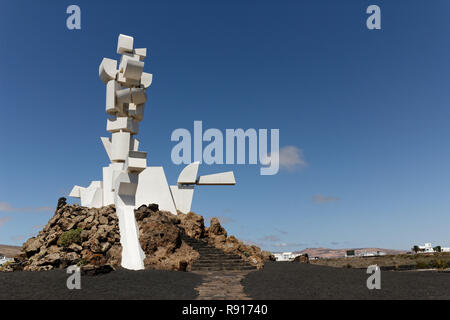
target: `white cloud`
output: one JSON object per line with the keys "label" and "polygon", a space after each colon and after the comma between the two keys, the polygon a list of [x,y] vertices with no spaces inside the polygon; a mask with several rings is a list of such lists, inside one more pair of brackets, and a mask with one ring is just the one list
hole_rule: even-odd
{"label": "white cloud", "polygon": [[38,207],[32,207],[16,208],[6,202],[0,202],[0,212],[45,212],[52,211],[55,209],[53,208],[48,206]]}
{"label": "white cloud", "polygon": [[270,155],[260,161],[262,164],[266,164],[271,163],[271,158],[278,159],[280,169],[285,170],[289,172],[293,172],[300,168],[304,167],[308,165],[305,159],[304,155],[303,150],[295,146],[285,146],[280,149],[279,152],[272,152]]}
{"label": "white cloud", "polygon": [[317,204],[327,203],[339,201],[340,199],[337,197],[329,196],[325,196],[321,194],[317,194],[319,195],[314,195],[312,198],[313,202]]}
{"label": "white cloud", "polygon": [[6,223],[11,220],[11,217],[3,217],[1,218],[0,219],[0,227],[4,225]]}

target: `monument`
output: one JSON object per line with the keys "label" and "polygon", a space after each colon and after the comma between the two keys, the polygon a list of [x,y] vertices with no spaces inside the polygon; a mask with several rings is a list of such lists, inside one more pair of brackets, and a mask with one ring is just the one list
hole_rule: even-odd
{"label": "monument", "polygon": [[199,162],[192,163],[185,167],[180,174],[176,185],[169,186],[162,166],[147,166],[147,153],[139,150],[139,140],[134,137],[138,134],[139,124],[143,119],[147,95],[146,91],[152,83],[154,75],[144,72],[144,61],[147,55],[146,48],[134,48],[134,41],[133,37],[120,34],[118,39],[117,54],[121,55],[120,63],[116,60],[104,58],[99,66],[99,77],[106,85],[106,113],[111,117],[107,119],[107,131],[111,133],[111,138],[101,137],[102,142],[111,163],[103,169],[103,181],[94,181],[87,187],[74,186],[69,196],[79,198],[82,206],[97,208],[114,204],[119,221],[120,237],[122,248],[122,266],[127,269],[136,270],[144,269],[144,261],[145,255],[139,243],[139,232],[135,219],[134,210],[144,204],[157,203],[160,209],[174,214],[180,213],[188,213],[191,207],[195,185],[235,185],[235,179],[232,171],[202,176],[197,177]]}

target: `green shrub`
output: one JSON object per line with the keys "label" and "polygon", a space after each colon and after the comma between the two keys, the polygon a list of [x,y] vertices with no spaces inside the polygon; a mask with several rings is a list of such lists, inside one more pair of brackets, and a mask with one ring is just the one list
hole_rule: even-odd
{"label": "green shrub", "polygon": [[73,229],[66,232],[62,234],[58,240],[57,244],[60,246],[67,247],[74,243],[79,244],[81,244],[81,233],[83,230],[79,228],[75,229]]}
{"label": "green shrub", "polygon": [[440,259],[439,259],[434,263],[433,267],[439,269],[444,269],[448,268],[448,266],[447,262],[443,261]]}
{"label": "green shrub", "polygon": [[250,254],[248,252],[244,251],[243,254],[245,257],[250,257]]}
{"label": "green shrub", "polygon": [[77,264],[78,267],[83,266],[89,263],[88,262],[86,259],[82,258]]}
{"label": "green shrub", "polygon": [[417,261],[416,264],[416,268],[419,269],[428,269],[429,267],[428,263],[427,263],[424,261]]}

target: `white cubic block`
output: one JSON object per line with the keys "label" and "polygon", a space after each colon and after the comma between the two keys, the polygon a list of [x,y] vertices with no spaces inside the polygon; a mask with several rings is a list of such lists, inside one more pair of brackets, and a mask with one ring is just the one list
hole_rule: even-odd
{"label": "white cubic block", "polygon": [[134,135],[138,133],[138,130],[139,126],[138,122],[128,117],[118,117],[114,119],[107,119],[107,131],[112,133],[121,131],[128,132],[129,132]]}
{"label": "white cubic block", "polygon": [[134,54],[139,56],[140,57],[140,61],[144,61],[147,55],[147,49],[145,48],[137,48],[133,50],[133,52]]}
{"label": "white cubic block", "polygon": [[141,76],[140,82],[142,86],[146,89],[151,85],[153,77],[153,74],[151,74],[143,72]]}
{"label": "white cubic block", "polygon": [[120,89],[120,86],[118,82],[114,80],[110,80],[107,84],[106,89],[106,111],[107,113],[112,115],[119,111],[118,106],[116,100],[116,91]]}
{"label": "white cubic block", "polygon": [[133,52],[133,44],[134,40],[133,37],[120,34],[118,40],[117,54],[121,54],[129,52],[129,53]]}
{"label": "white cubic block", "polygon": [[140,80],[125,78],[122,72],[118,72],[117,75],[117,81],[122,85],[126,87],[130,88],[133,86],[139,86],[140,84]]}
{"label": "white cubic block", "polygon": [[135,105],[137,104],[131,103],[130,103],[128,107],[128,115],[137,121],[142,121],[144,114],[144,112],[145,104]]}
{"label": "white cubic block", "polygon": [[117,104],[130,103],[131,101],[131,92],[129,88],[126,88],[122,89],[116,90],[116,98]]}
{"label": "white cubic block", "polygon": [[138,80],[138,82],[141,78],[142,73],[144,68],[144,62],[131,60],[132,59],[127,59],[125,62],[123,72],[124,77],[128,79]]}
{"label": "white cubic block", "polygon": [[99,67],[99,75],[101,80],[105,84],[111,80],[112,80],[116,79],[117,69],[117,60],[110,59],[106,58],[104,58],[101,63]]}
{"label": "white cubic block", "polygon": [[120,162],[124,162],[127,160],[130,147],[130,133],[128,132],[117,132],[112,134],[112,140],[111,157],[111,161]]}
{"label": "white cubic block", "polygon": [[144,104],[147,100],[147,98],[146,93],[144,88],[131,88],[131,94],[132,98],[131,98],[133,103],[137,105]]}
{"label": "white cubic block", "polygon": [[130,150],[134,151],[138,151],[139,145],[139,140],[137,139],[135,139],[131,137],[130,142]]}

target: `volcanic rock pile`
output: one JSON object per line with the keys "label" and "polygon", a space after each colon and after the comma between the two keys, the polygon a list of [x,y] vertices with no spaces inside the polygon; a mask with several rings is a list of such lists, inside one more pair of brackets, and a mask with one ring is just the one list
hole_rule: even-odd
{"label": "volcanic rock pile", "polygon": [[[80,265],[84,271],[105,272],[120,266],[121,262],[121,248],[118,221],[114,205],[107,206],[98,209],[66,204],[66,198],[60,198],[54,215],[39,234],[25,242],[22,247],[22,252],[5,271],[23,270],[28,271],[39,271],[65,268],[71,265]],[[144,263],[146,268],[155,269],[189,271],[194,261],[199,258],[199,253],[182,240],[182,236],[204,240],[226,253],[237,254],[254,266],[262,268],[265,260],[274,260],[273,256],[267,252],[262,252],[258,247],[251,245],[246,245],[233,236],[227,236],[227,232],[216,218],[211,219],[210,227],[205,227],[203,217],[192,212],[185,214],[174,215],[168,212],[160,211],[157,204],[144,205],[134,211],[139,230],[140,244],[146,255]]]}

